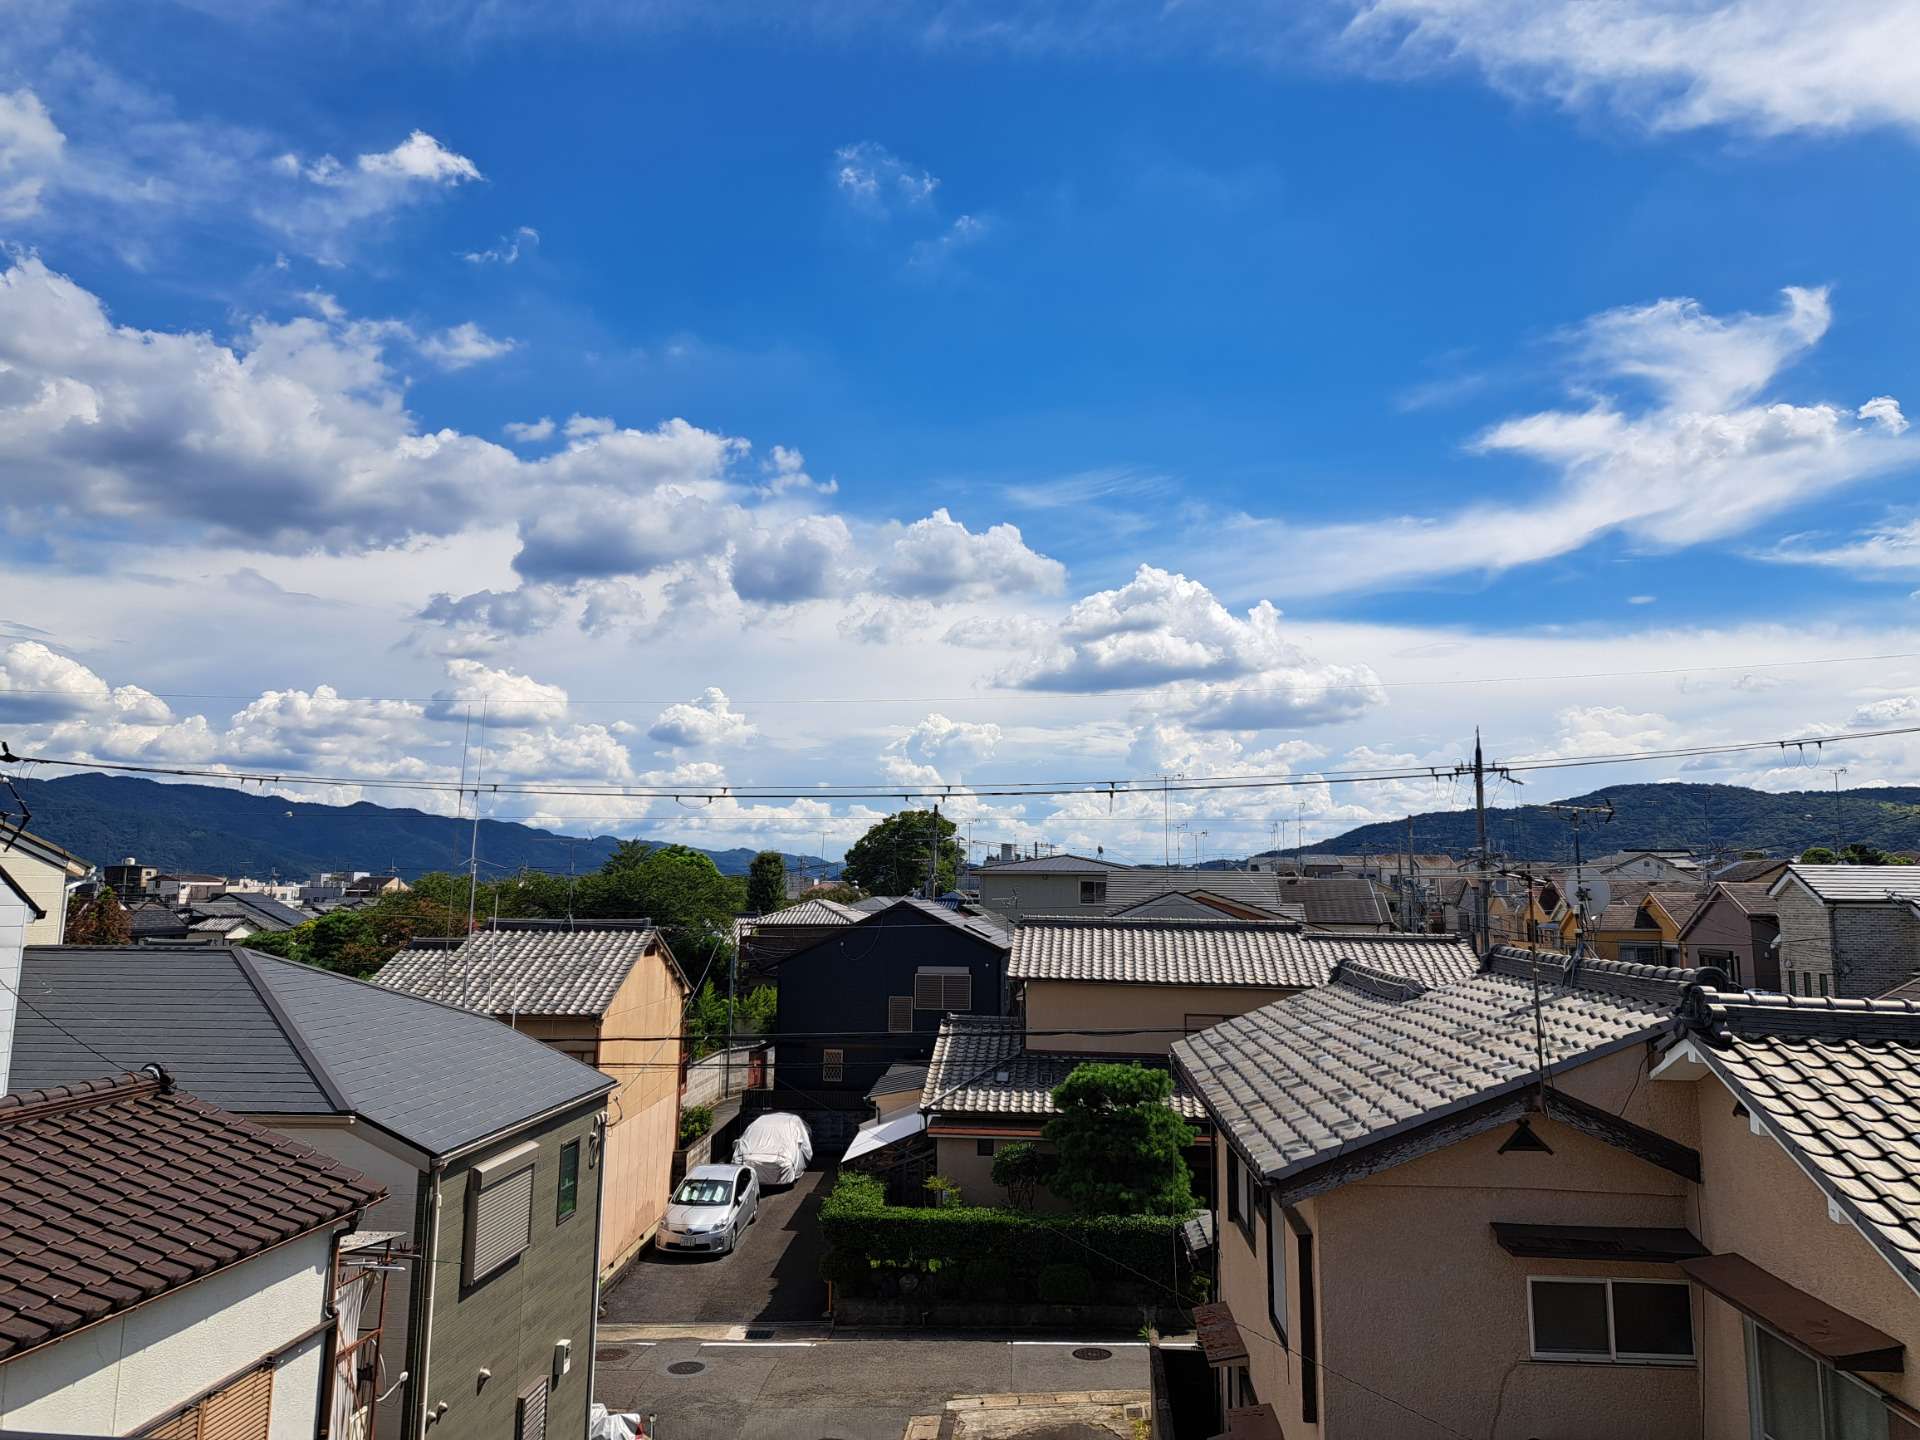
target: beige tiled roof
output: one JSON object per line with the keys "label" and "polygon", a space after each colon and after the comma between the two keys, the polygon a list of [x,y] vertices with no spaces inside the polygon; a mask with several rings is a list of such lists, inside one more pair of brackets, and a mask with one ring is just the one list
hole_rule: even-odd
{"label": "beige tiled roof", "polygon": [[373,977],[377,985],[491,1015],[583,1016],[604,1014],[635,964],[659,943],[658,932],[649,926],[588,921],[568,930],[563,922],[502,922],[501,928],[476,932],[455,947],[413,948],[401,951]]}
{"label": "beige tiled roof", "polygon": [[1325,984],[1339,960],[1358,960],[1432,983],[1465,977],[1478,968],[1469,943],[1457,937],[1398,934],[1333,934],[1305,931],[1296,922],[1146,917],[1028,917],[1016,928],[1008,973],[1010,979],[1077,980],[1124,983],[1300,988]]}
{"label": "beige tiled roof", "polygon": [[1832,1199],[1848,1211],[1865,1234],[1916,1288],[1920,1288],[1920,1002],[1904,999],[1863,1000],[1706,992],[1700,996],[1709,1042],[1698,1047],[1703,1058]]}
{"label": "beige tiled roof", "polygon": [[[1485,971],[1432,988],[1373,965],[1343,966],[1332,983],[1297,994],[1175,1042],[1173,1057],[1217,1122],[1267,1178],[1276,1179],[1479,1101],[1533,1083],[1537,1077],[1530,974],[1536,957],[1498,950]],[[1545,1052],[1549,1067],[1585,1059],[1668,1026],[1694,972],[1589,959],[1576,966],[1562,957],[1538,957]]]}
{"label": "beige tiled roof", "polygon": [[[922,1094],[922,1107],[945,1116],[984,1116],[1041,1119],[1057,1114],[1050,1094],[1080,1063],[1125,1061],[1136,1058],[1123,1055],[1050,1053],[1028,1050],[1023,1023],[1015,1017],[949,1015],[941,1024]],[[1200,1101],[1176,1074],[1172,1105],[1185,1119],[1205,1119]]]}
{"label": "beige tiled roof", "polygon": [[866,918],[867,912],[855,908],[851,905],[827,899],[814,898],[804,900],[743,923],[753,926],[822,925],[839,925],[857,923]]}

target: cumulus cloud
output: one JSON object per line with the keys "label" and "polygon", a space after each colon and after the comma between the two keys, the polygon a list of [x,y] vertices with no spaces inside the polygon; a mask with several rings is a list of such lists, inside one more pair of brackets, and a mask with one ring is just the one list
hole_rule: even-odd
{"label": "cumulus cloud", "polygon": [[534,443],[543,442],[551,438],[555,432],[555,423],[552,418],[543,416],[539,421],[527,422],[507,422],[502,428],[504,433],[513,439],[526,443]]}
{"label": "cumulus cloud", "polygon": [[497,668],[470,658],[456,658],[446,661],[447,687],[436,691],[426,713],[432,719],[484,719],[488,725],[515,728],[555,724],[565,719],[570,706],[566,690],[507,668]]}
{"label": "cumulus cloud", "polygon": [[878,587],[897,596],[932,598],[979,597],[1012,592],[1056,593],[1065,584],[1065,566],[1028,548],[1017,526],[1002,522],[976,534],[941,507],[926,518],[905,526],[893,540],[878,572]]}
{"label": "cumulus cloud", "polygon": [[757,734],[757,729],[746,717],[733,709],[726,694],[717,687],[708,687],[698,701],[677,703],[662,710],[647,733],[650,739],[674,748],[694,748],[737,744]]}
{"label": "cumulus cloud", "polygon": [[1377,679],[1367,666],[1333,664],[1316,658],[1285,636],[1279,610],[1262,600],[1242,617],[1230,613],[1201,582],[1144,564],[1127,585],[1089,595],[1070,607],[1049,647],[998,674],[998,682],[1032,690],[1091,691],[1160,688],[1156,706],[1179,715],[1185,724],[1198,730],[1253,730],[1350,718],[1385,698]]}
{"label": "cumulus cloud", "polygon": [[1282,545],[1298,560],[1273,581],[1302,593],[1327,593],[1464,571],[1498,571],[1573,552],[1615,532],[1648,549],[1673,549],[1738,535],[1765,519],[1831,491],[1920,461],[1920,449],[1886,422],[1893,411],[1873,401],[1868,421],[1833,403],[1765,402],[1761,393],[1824,336],[1832,317],[1825,290],[1789,288],[1775,313],[1718,318],[1690,300],[1666,300],[1602,313],[1569,337],[1579,364],[1597,381],[1643,388],[1651,399],[1635,408],[1603,395],[1583,410],[1547,410],[1500,423],[1476,439],[1475,451],[1532,462],[1556,482],[1529,504],[1468,504],[1445,516],[1312,526],[1247,519],[1239,528],[1239,548],[1264,576],[1273,546]]}
{"label": "cumulus cloud", "polygon": [[475,364],[499,358],[517,349],[518,341],[490,336],[476,322],[464,322],[422,339],[418,347],[423,355],[446,371],[460,370]]}
{"label": "cumulus cloud", "polygon": [[10,92],[0,91],[0,221],[19,221],[35,215],[41,209],[43,192],[63,162],[66,139],[35,92],[24,88]]}
{"label": "cumulus cloud", "polygon": [[936,711],[892,739],[879,755],[885,777],[896,783],[933,786],[958,782],[964,769],[991,757],[1003,737],[998,724],[956,721]]}
{"label": "cumulus cloud", "polygon": [[84,713],[106,704],[111,693],[105,681],[85,665],[57,653],[38,641],[21,641],[0,652],[0,719],[27,721]]}
{"label": "cumulus cloud", "polygon": [[401,209],[484,177],[475,163],[418,129],[391,150],[362,153],[349,165],[327,153],[311,159],[289,151],[276,157],[270,167],[281,183],[265,187],[253,197],[254,217],[322,261],[339,263],[365,227],[379,222]]}
{"label": "cumulus cloud", "polygon": [[457,598],[447,592],[436,592],[416,615],[418,619],[495,638],[536,634],[549,628],[564,614],[564,603],[556,593],[544,587],[523,586],[510,591],[481,590]]}
{"label": "cumulus cloud", "polygon": [[1879,126],[1920,129],[1920,14],[1902,0],[1730,0],[1710,5],[1676,4],[1669,0],[1618,0],[1599,6],[1576,0],[1348,0],[1352,18],[1342,45],[1347,56],[1405,71],[1455,63],[1476,68],[1503,89],[1543,96],[1574,109],[1602,105],[1655,132],[1725,125],[1767,134],[1840,131]]}
{"label": "cumulus cloud", "polygon": [[1551,748],[1541,753],[1554,759],[1626,753],[1669,746],[1675,742],[1676,728],[1666,716],[1650,712],[1631,712],[1622,706],[1574,706],[1560,710],[1556,716],[1557,734]]}
{"label": "cumulus cloud", "polygon": [[872,216],[885,216],[904,208],[925,207],[931,203],[940,181],[924,168],[911,165],[875,141],[862,141],[840,147],[834,153],[833,180],[837,192],[853,207]]}

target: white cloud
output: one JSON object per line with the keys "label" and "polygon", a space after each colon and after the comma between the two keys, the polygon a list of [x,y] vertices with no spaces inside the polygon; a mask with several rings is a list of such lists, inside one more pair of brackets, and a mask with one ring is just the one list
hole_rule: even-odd
{"label": "white cloud", "polygon": [[1570,706],[1557,713],[1558,732],[1550,748],[1539,753],[1543,756],[1564,758],[1626,753],[1673,746],[1677,739],[1674,726],[1666,716],[1653,712],[1635,713],[1618,706]]}
{"label": "white cloud", "polygon": [[925,269],[936,269],[945,264],[958,252],[971,247],[986,238],[992,227],[987,219],[970,214],[961,214],[936,237],[918,242],[909,255],[909,264]]}
{"label": "white cloud", "polygon": [[107,683],[87,667],[36,641],[21,641],[0,650],[0,717],[10,721],[28,721],[81,713],[103,706],[111,696]]}
{"label": "white cloud", "polygon": [[1016,592],[1055,593],[1065,584],[1065,566],[1028,548],[1018,527],[1003,522],[976,534],[941,507],[926,518],[904,527],[891,544],[879,570],[878,585],[889,593],[910,597],[986,596]]}
{"label": "white cloud", "polygon": [[1344,38],[1348,56],[1405,70],[1455,63],[1473,66],[1502,88],[1548,98],[1576,110],[1602,104],[1655,132],[1728,125],[1769,135],[1796,131],[1833,132],[1879,126],[1920,128],[1920,12],[1904,0],[1725,0],[1711,4],[1640,0],[1365,0],[1352,4],[1353,18]]}
{"label": "white cloud", "polygon": [[1856,412],[1856,418],[1873,421],[1889,434],[1898,435],[1904,433],[1909,427],[1909,423],[1896,400],[1889,396],[1880,396],[1869,400],[1860,406]]}
{"label": "white cloud", "polygon": [[421,340],[418,347],[423,355],[445,370],[459,370],[475,364],[499,358],[513,351],[519,345],[515,339],[490,337],[476,322],[464,322]]}
{"label": "white cloud", "polygon": [[263,186],[250,197],[255,218],[325,263],[341,263],[357,244],[367,226],[380,223],[399,210],[484,177],[473,161],[450,150],[428,133],[417,130],[390,150],[360,154],[350,166],[327,154],[309,160],[289,151],[276,157],[269,167],[280,183]]}
{"label": "white cloud", "polygon": [[39,212],[45,187],[62,165],[66,139],[35,92],[24,88],[12,92],[0,91],[0,221],[19,221]]}
{"label": "white cloud", "polygon": [[1890,522],[1839,544],[1822,543],[1820,537],[1809,535],[1787,536],[1769,550],[1759,552],[1759,558],[1790,563],[1818,565],[1866,575],[1884,576],[1920,572],[1920,518],[1901,522]]}
{"label": "white cloud", "polygon": [[[890,780],[900,784],[933,786],[958,783],[963,768],[989,760],[1002,740],[1002,728],[994,723],[956,721],[936,711],[892,739],[879,755],[883,773]],[[954,807],[943,802],[943,807],[953,819]]]}
{"label": "white cloud", "polygon": [[1501,422],[1476,439],[1474,450],[1534,462],[1557,481],[1540,500],[1522,504],[1468,503],[1443,518],[1410,517],[1374,522],[1294,526],[1251,518],[1240,523],[1237,546],[1254,574],[1272,575],[1269,558],[1279,546],[1296,560],[1272,581],[1300,593],[1330,593],[1464,571],[1494,572],[1570,553],[1615,532],[1650,550],[1674,549],[1738,535],[1760,521],[1843,486],[1916,463],[1920,450],[1886,423],[1889,410],[1875,402],[1869,423],[1831,403],[1764,402],[1760,394],[1824,335],[1831,318],[1825,291],[1790,288],[1776,313],[1717,319],[1689,300],[1665,300],[1597,315],[1571,337],[1579,360],[1599,376],[1647,387],[1651,402],[1635,410],[1603,395],[1584,409],[1546,411]]}
{"label": "white cloud", "polygon": [[522,256],[523,250],[531,250],[539,246],[540,238],[538,231],[531,227],[522,225],[506,235],[501,236],[494,246],[485,250],[465,252],[463,258],[471,264],[494,264],[511,265],[517,263]]}
{"label": "white cloud", "polygon": [[484,719],[487,725],[514,728],[555,724],[565,719],[569,709],[569,698],[565,688],[541,682],[508,668],[496,668],[468,658],[455,658],[446,662],[447,687],[436,691],[426,713],[433,719]]}
{"label": "white cloud", "polygon": [[885,216],[898,210],[929,206],[940,181],[924,168],[911,165],[875,141],[864,141],[840,147],[834,154],[833,180],[837,191],[854,207],[873,216]]}
{"label": "white cloud", "polygon": [[385,152],[361,154],[357,160],[358,170],[367,174],[438,185],[455,185],[484,178],[471,160],[448,149],[432,136],[415,129],[404,142]]}
{"label": "white cloud", "polygon": [[503,432],[511,438],[526,443],[534,443],[543,442],[551,438],[555,432],[555,422],[549,417],[544,416],[536,422],[507,422],[503,427]]}
{"label": "white cloud", "polygon": [[678,702],[663,710],[648,731],[649,738],[675,748],[691,748],[738,744],[756,735],[758,730],[746,717],[733,709],[726,694],[717,687],[708,687],[698,702]]}

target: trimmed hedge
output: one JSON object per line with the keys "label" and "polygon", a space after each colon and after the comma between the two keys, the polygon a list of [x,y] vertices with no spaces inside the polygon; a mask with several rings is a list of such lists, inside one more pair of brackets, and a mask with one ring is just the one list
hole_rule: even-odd
{"label": "trimmed hedge", "polygon": [[820,1209],[820,1225],[830,1247],[821,1273],[848,1294],[864,1298],[916,1298],[1021,1303],[1191,1303],[1201,1298],[1184,1262],[1177,1233],[1184,1216],[1043,1216],[1009,1210],[966,1206],[911,1208],[887,1205],[884,1184],[872,1175],[844,1171]]}

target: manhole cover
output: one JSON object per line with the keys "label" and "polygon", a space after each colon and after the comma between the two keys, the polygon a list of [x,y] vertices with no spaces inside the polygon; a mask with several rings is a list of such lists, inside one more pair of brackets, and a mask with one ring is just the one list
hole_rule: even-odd
{"label": "manhole cover", "polygon": [[670,1363],[666,1368],[668,1373],[676,1375],[691,1375],[701,1373],[706,1367],[703,1362],[689,1360]]}
{"label": "manhole cover", "polygon": [[1085,1361],[1103,1361],[1112,1358],[1112,1351],[1106,1348],[1089,1346],[1078,1348],[1072,1351],[1073,1358]]}
{"label": "manhole cover", "polygon": [[762,1340],[770,1340],[774,1338],[776,1332],[770,1328],[747,1328],[744,1333],[744,1338],[751,1341]]}
{"label": "manhole cover", "polygon": [[628,1352],[621,1346],[603,1346],[596,1349],[595,1354],[596,1363],[608,1363],[617,1362],[626,1358]]}

